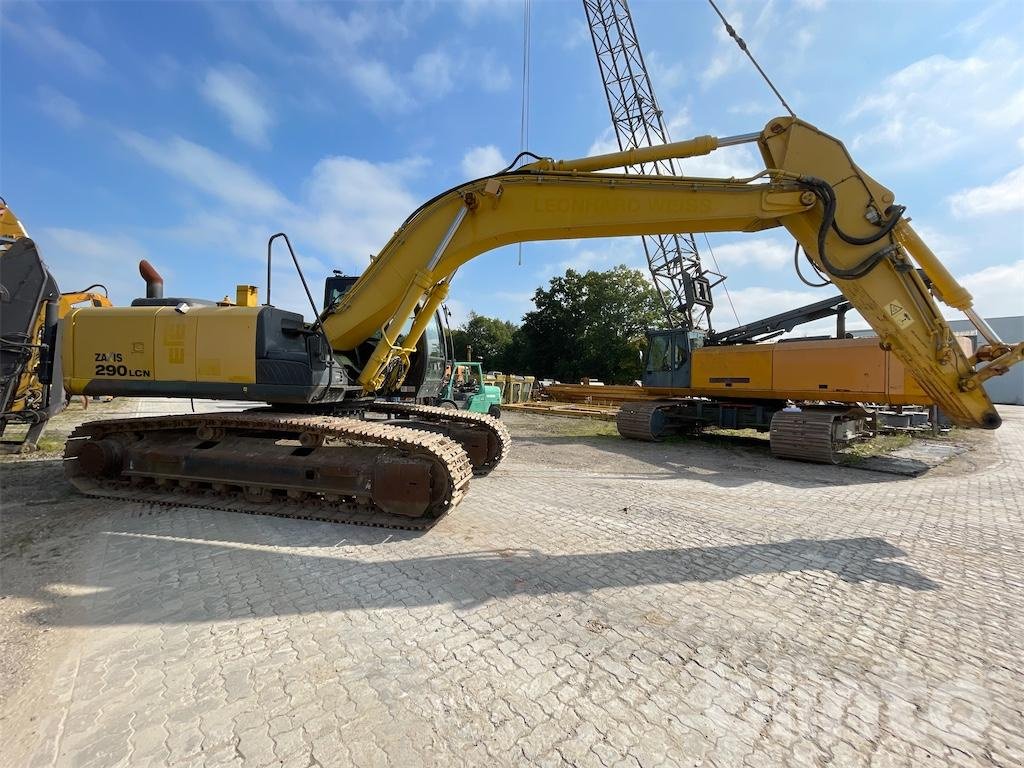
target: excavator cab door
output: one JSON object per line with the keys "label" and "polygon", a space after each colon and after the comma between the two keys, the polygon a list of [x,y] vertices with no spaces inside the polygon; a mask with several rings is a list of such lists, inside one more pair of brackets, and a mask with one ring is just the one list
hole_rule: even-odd
{"label": "excavator cab door", "polygon": [[667,387],[684,388],[690,386],[690,347],[688,333],[684,330],[650,330],[647,335],[648,345],[644,360],[644,367],[642,383],[646,387]]}

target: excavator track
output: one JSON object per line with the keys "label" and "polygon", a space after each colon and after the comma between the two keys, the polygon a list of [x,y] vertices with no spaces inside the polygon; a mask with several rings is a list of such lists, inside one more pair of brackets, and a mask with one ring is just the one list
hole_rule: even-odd
{"label": "excavator track", "polygon": [[394,416],[410,420],[402,425],[412,429],[419,429],[447,436],[462,445],[473,465],[473,473],[478,476],[486,475],[505,459],[510,450],[512,441],[508,428],[499,420],[488,415],[432,406],[380,401],[376,401],[366,408],[366,413]]}
{"label": "excavator track", "polygon": [[661,412],[662,408],[669,404],[663,401],[644,401],[624,402],[621,407],[616,417],[616,423],[619,434],[624,438],[654,442],[659,441],[663,438],[664,416]]}
{"label": "excavator track", "polygon": [[836,464],[839,460],[834,432],[835,423],[844,418],[847,409],[843,410],[806,408],[798,411],[780,410],[773,415],[770,427],[770,446],[772,454],[777,457],[826,464]]}
{"label": "excavator track", "polygon": [[257,411],[106,420],[87,423],[71,433],[65,453],[65,475],[78,490],[89,495],[173,506],[187,506],[313,520],[412,530],[425,530],[461,501],[472,475],[472,464],[460,445],[446,436],[386,423],[328,416]]}

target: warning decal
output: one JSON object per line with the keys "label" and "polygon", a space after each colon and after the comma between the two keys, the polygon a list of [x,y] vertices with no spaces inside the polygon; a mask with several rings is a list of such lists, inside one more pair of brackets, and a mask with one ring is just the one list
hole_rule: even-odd
{"label": "warning decal", "polygon": [[902,304],[897,301],[890,301],[887,306],[887,311],[889,316],[896,324],[901,329],[905,328],[914,322],[913,318],[905,309]]}

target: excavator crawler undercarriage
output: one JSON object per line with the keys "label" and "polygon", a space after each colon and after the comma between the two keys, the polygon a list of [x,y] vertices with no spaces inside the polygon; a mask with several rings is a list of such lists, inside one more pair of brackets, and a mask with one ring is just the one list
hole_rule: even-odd
{"label": "excavator crawler undercarriage", "polygon": [[[82,425],[69,437],[64,472],[77,489],[91,495],[155,503],[415,530],[427,528],[459,502],[473,473],[489,472],[508,452],[510,442],[506,428],[490,417],[400,403],[380,403],[367,407],[367,419],[294,413],[263,409],[238,412],[105,420]],[[402,427],[393,420],[373,420],[374,415],[403,418]]]}
{"label": "excavator crawler undercarriage", "polygon": [[769,432],[771,453],[776,457],[828,464],[839,463],[839,450],[848,443],[856,431],[852,426],[868,416],[860,407],[847,405],[813,405],[785,410],[780,403],[775,409],[769,405],[738,402],[730,403],[679,399],[624,402],[616,417],[618,432],[626,438],[657,443],[667,437],[696,433],[707,426],[724,426],[728,428],[751,428]]}
{"label": "excavator crawler undercarriage", "polygon": [[488,474],[506,457],[511,446],[511,436],[504,424],[491,416],[463,411],[454,411],[440,407],[378,401],[367,407],[366,413],[371,416],[379,414],[397,418],[403,426],[437,433],[453,439],[463,447],[471,461],[474,475],[481,476]]}

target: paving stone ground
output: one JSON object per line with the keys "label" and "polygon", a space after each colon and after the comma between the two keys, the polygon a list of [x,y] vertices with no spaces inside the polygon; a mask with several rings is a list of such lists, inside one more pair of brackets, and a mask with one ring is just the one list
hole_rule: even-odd
{"label": "paving stone ground", "polygon": [[1024,481],[1024,408],[1005,408],[1005,427],[952,464],[916,478],[776,461],[761,450],[700,443],[649,446],[607,438],[558,437],[530,431],[540,417],[509,417],[517,441],[512,457],[488,478],[475,480],[464,503],[430,532],[416,534],[188,509],[162,511],[107,501],[84,535],[81,583],[64,592],[61,612],[42,604],[27,620],[63,625],[78,638],[53,674],[54,701],[40,717],[39,735],[25,764],[36,766],[719,766],[1019,766],[1024,764]]}

